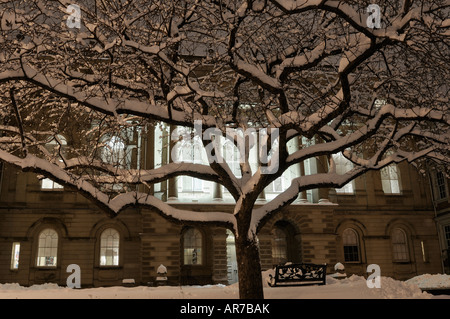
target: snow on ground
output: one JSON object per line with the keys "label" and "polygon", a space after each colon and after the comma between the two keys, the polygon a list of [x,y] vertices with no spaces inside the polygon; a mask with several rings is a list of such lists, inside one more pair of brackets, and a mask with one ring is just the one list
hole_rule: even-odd
{"label": "snow on ground", "polygon": [[426,274],[418,276],[417,276],[406,281],[407,283],[416,285],[421,288],[426,289],[441,289],[445,288],[450,289],[450,275],[440,274],[430,275],[432,274]]}
{"label": "snow on ground", "polygon": [[[0,299],[235,299],[239,298],[237,283],[229,286],[221,285],[189,286],[151,287],[140,286],[136,287],[116,287],[100,288],[72,289],[51,284],[37,285],[29,287],[23,287],[16,284],[0,284]],[[368,288],[364,277],[354,275],[348,278],[339,280],[328,276],[326,286],[280,287],[272,288],[264,284],[265,299],[423,299],[446,298],[450,299],[450,295],[436,296],[421,291],[419,287],[425,285],[443,286],[450,287],[449,275],[422,275],[405,282],[386,277],[381,277],[381,288]],[[267,277],[267,273],[263,273],[263,278]]]}

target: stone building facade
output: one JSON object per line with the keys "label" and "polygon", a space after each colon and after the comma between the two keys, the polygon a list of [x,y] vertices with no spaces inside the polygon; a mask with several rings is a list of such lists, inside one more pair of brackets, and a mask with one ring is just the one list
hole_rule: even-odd
{"label": "stone building facade", "polygon": [[[0,209],[0,283],[18,283],[25,286],[50,282],[65,285],[68,276],[67,267],[73,263],[81,267],[81,287],[122,285],[124,279],[134,279],[136,285],[157,285],[157,268],[162,264],[167,267],[168,284],[180,284],[234,283],[238,277],[233,237],[227,229],[216,227],[187,227],[169,220],[149,209],[128,208],[113,219],[107,216],[79,194],[56,186],[45,190],[35,174],[20,172],[4,163],[1,170]],[[421,176],[408,164],[402,163],[397,166],[400,177],[400,192],[389,194],[383,191],[382,172],[370,172],[354,180],[351,193],[329,190],[318,190],[319,200],[304,196],[268,221],[258,234],[262,267],[263,271],[286,261],[297,262],[328,263],[328,272],[334,272],[333,267],[338,261],[345,265],[347,274],[367,275],[366,271],[368,264],[379,264],[382,276],[404,279],[426,273],[442,273],[445,269],[445,251],[450,243],[448,204],[448,180],[445,180],[445,190],[438,202],[440,210],[438,215],[429,180]],[[196,211],[216,211],[233,212],[233,203],[223,199],[183,201],[172,196],[171,200],[173,206]],[[160,188],[164,196],[168,196],[170,186]]]}

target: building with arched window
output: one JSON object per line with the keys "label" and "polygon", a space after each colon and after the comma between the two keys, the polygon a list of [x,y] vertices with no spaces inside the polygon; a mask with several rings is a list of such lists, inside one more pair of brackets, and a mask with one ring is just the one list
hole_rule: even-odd
{"label": "building with arched window", "polygon": [[[6,163],[1,167],[0,192],[0,283],[15,282],[24,285],[52,282],[66,285],[68,264],[80,265],[82,287],[121,285],[124,279],[134,279],[138,285],[156,285],[157,269],[161,264],[167,267],[168,284],[184,284],[235,283],[239,278],[233,232],[221,227],[184,225],[163,217],[157,212],[147,208],[129,207],[114,218],[107,217],[80,194],[32,173],[18,171]],[[314,189],[299,194],[298,200],[268,219],[258,234],[262,270],[287,262],[327,263],[329,272],[338,261],[345,265],[347,274],[366,275],[367,264],[378,264],[384,276],[405,279],[421,274],[450,271],[447,255],[450,247],[449,182],[440,171],[430,171],[429,179],[419,175],[414,168],[405,162],[385,167],[382,171],[370,171],[339,189]],[[104,146],[99,155],[107,162],[118,162],[123,167],[159,167],[174,159],[168,155],[175,149],[176,160],[202,164],[206,160],[195,140],[172,145],[166,141],[173,128],[159,125],[147,130],[145,138],[135,132],[110,137],[102,141]],[[235,204],[230,194],[220,185],[211,181],[199,181],[191,177],[181,176],[156,184],[152,190],[153,195],[169,203],[174,207],[196,211],[219,211],[232,214]],[[328,162],[319,157],[305,161],[294,166],[264,190],[255,205],[259,207],[288,188],[293,177],[323,172]],[[46,147],[53,156],[63,156],[71,141],[60,135],[48,140]],[[237,154],[232,144],[224,142],[221,151],[235,173],[239,174]],[[340,153],[333,156],[338,174],[345,174],[353,165]],[[289,148],[298,148],[304,143],[314,143],[314,140],[294,139]],[[111,189],[120,191],[122,184],[113,184]],[[256,163],[256,153],[249,158]]]}

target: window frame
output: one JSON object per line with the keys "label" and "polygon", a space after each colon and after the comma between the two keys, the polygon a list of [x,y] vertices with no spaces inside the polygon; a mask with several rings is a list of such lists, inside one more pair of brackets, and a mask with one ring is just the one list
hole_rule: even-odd
{"label": "window frame", "polygon": [[447,244],[447,249],[450,249],[450,224],[446,225],[443,225],[443,229],[442,227],[444,239],[446,246]]}
{"label": "window frame", "polygon": [[[20,266],[20,249],[21,243],[19,242],[13,242],[12,246],[11,259],[10,270],[14,271],[18,271]],[[18,250],[16,249],[17,245],[19,247]]]}
{"label": "window frame", "polygon": [[[386,195],[402,195],[402,191],[401,176],[399,167],[396,163],[392,163],[392,164],[386,166],[381,169],[380,170],[380,176],[382,187],[383,193]],[[394,192],[392,191],[393,187],[393,181],[396,181],[398,188],[398,192]],[[395,168],[395,173],[397,174],[397,178],[396,179],[392,179],[391,170]],[[384,181],[387,181],[389,184],[389,191],[386,191]],[[387,169],[390,172],[384,176],[388,176],[388,179],[382,177],[385,173]]]}
{"label": "window frame", "polygon": [[[54,136],[49,137],[44,147],[50,152],[53,152],[54,147],[58,146],[59,145],[61,149],[61,153],[63,154],[65,153],[65,149],[67,146],[67,140],[64,135],[58,134]],[[49,178],[43,178],[40,182],[40,187],[41,191],[62,191],[64,190],[64,186],[56,182]],[[49,183],[51,183],[51,187],[45,187],[44,189],[44,182]],[[62,161],[62,159],[59,160]]]}
{"label": "window frame", "polygon": [[[409,245],[407,232],[403,229],[399,227],[397,227],[392,230],[391,235],[392,254],[393,262],[400,263],[409,263],[411,260],[409,249]],[[398,239],[395,235],[396,232],[402,233],[401,234],[403,241],[404,242],[396,242],[397,238]],[[407,257],[404,258],[400,257],[399,259],[398,254],[403,254]],[[397,251],[396,247],[402,247],[401,252]]]}
{"label": "window frame", "polygon": [[[446,177],[442,171],[436,170],[434,176],[434,187],[436,191],[435,200],[438,201],[445,201],[449,196],[449,191],[447,185]],[[442,188],[444,192],[444,197],[440,196],[442,195]],[[442,183],[440,183],[440,180],[442,180]],[[440,176],[437,175],[439,174]]]}
{"label": "window frame", "polygon": [[[343,252],[344,262],[347,263],[361,263],[362,261],[361,250],[360,237],[358,231],[351,227],[348,227],[343,230],[342,235],[342,242]],[[346,247],[356,247],[356,250],[357,260],[347,260],[346,256],[351,255],[355,255],[355,251],[346,252]],[[349,236],[345,236],[346,232],[351,232],[353,233],[355,237],[356,243],[346,243],[346,238]]]}
{"label": "window frame", "polygon": [[[60,235],[58,231],[54,228],[52,227],[46,227],[39,231],[39,232],[37,236],[37,246],[35,264],[36,267],[39,268],[55,269],[59,266],[58,262],[60,245]],[[51,244],[49,248],[45,244],[41,246],[41,240],[42,234],[47,231],[52,231],[56,236],[56,246],[53,246],[53,242],[52,244],[53,239],[51,239]],[[40,262],[41,258],[46,258],[49,257],[53,257],[55,258],[54,263],[54,265],[46,265],[48,264],[41,265]],[[55,252],[55,256],[41,256],[41,249],[46,249],[55,250],[51,252]]]}
{"label": "window frame", "polygon": [[[98,259],[99,267],[104,268],[115,268],[120,267],[121,263],[121,250],[122,244],[121,240],[122,238],[121,234],[119,230],[113,227],[105,227],[100,231],[99,236],[99,250]],[[116,248],[117,250],[117,260],[115,264],[114,260],[114,256],[112,257],[113,259],[113,263],[111,264],[107,264],[109,263],[102,264],[102,256],[103,258],[102,251],[104,249],[108,249],[108,245],[103,246],[103,239],[104,241],[103,235],[108,231],[113,231],[118,235],[117,242],[117,247],[112,246],[112,249]],[[107,261],[107,257],[104,258],[106,258],[105,262]],[[113,241],[113,245],[115,245],[114,243]]]}
{"label": "window frame", "polygon": [[[45,178],[41,180],[41,184],[40,187],[41,191],[62,191],[64,190],[64,186],[59,184],[56,182],[55,182],[49,178]],[[44,181],[50,182],[51,183],[51,187],[44,187]]]}

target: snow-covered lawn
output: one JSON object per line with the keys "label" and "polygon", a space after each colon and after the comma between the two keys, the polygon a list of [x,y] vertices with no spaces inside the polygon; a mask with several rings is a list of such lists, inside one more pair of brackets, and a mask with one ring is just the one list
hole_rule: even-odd
{"label": "snow-covered lawn", "polygon": [[[424,275],[413,278],[405,282],[386,277],[381,277],[381,288],[368,288],[364,277],[354,275],[346,279],[338,280],[328,276],[326,286],[280,287],[271,288],[265,284],[264,292],[266,299],[426,299],[445,298],[450,299],[450,295],[435,296],[422,292],[419,287],[435,288],[450,287],[450,275]],[[107,299],[238,299],[238,284],[228,286],[220,285],[194,286],[150,287],[120,287],[77,289],[72,289],[51,284],[38,285],[30,287],[22,287],[17,284],[1,284],[0,289],[0,298],[5,299]]]}

